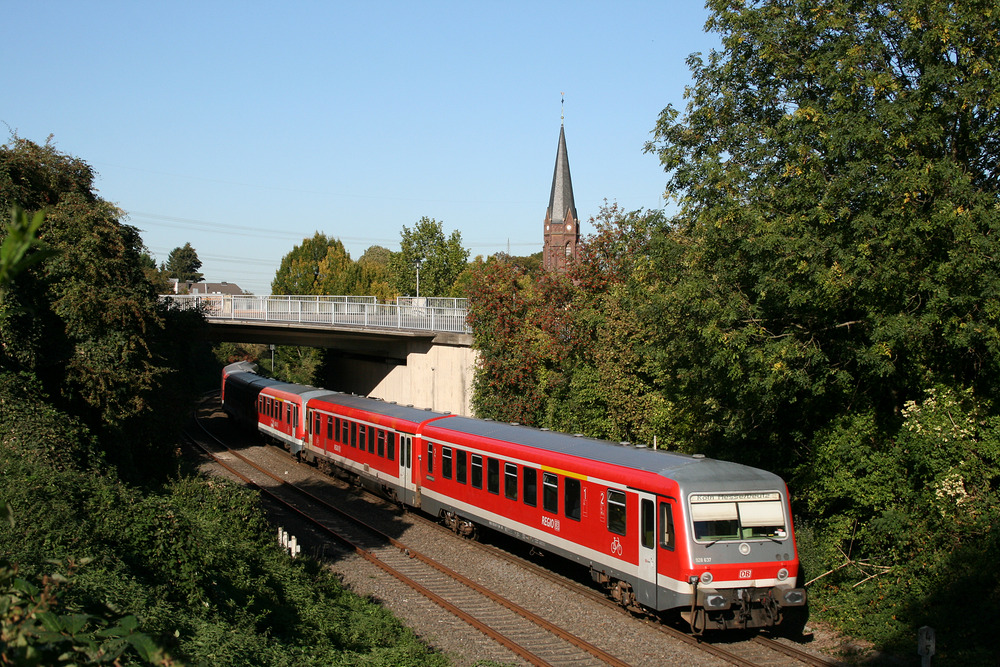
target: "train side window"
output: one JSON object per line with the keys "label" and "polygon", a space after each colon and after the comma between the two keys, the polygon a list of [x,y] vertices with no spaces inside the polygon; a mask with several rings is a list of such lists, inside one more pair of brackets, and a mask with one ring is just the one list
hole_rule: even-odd
{"label": "train side window", "polygon": [[447,479],[452,479],[452,470],[453,452],[451,447],[442,447],[442,476]]}
{"label": "train side window", "polygon": [[609,489],[607,493],[608,503],[608,528],[610,532],[616,533],[622,535],[626,535],[627,520],[626,509],[626,493],[617,490]]}
{"label": "train side window", "polygon": [[313,428],[312,432],[315,434],[321,434],[321,423],[322,415],[319,413],[314,413],[313,424]]}
{"label": "train side window", "polygon": [[427,472],[429,475],[434,473],[434,447],[432,443],[427,443]]}
{"label": "train side window", "polygon": [[512,463],[505,463],[504,469],[505,473],[504,492],[506,498],[517,501],[518,492],[518,476],[517,465]]}
{"label": "train side window", "polygon": [[565,480],[564,491],[565,513],[568,518],[579,521],[581,517],[581,483],[579,479],[568,477]]}
{"label": "train side window", "polygon": [[404,464],[407,469],[410,469],[412,460],[411,458],[412,436],[406,435],[400,437],[400,442],[402,450],[402,455],[405,456],[405,462]]}
{"label": "train side window", "polygon": [[555,474],[549,473],[543,473],[543,509],[548,512],[553,513],[558,513],[558,478]]}
{"label": "train side window", "polygon": [[458,483],[465,484],[467,483],[467,452],[463,450],[456,450],[456,479]]}
{"label": "train side window", "polygon": [[387,458],[391,461],[395,461],[395,440],[396,434],[392,431],[386,433],[386,438]]}
{"label": "train side window", "polygon": [[482,456],[474,454],[472,456],[471,481],[473,488],[482,489],[483,485],[482,481],[483,475]]}
{"label": "train side window", "polygon": [[386,435],[385,431],[379,429],[376,431],[377,449],[377,456],[385,458],[385,445]]}
{"label": "train side window", "polygon": [[341,442],[345,445],[351,444],[350,433],[350,423],[346,420],[342,420],[341,423],[342,430],[341,431]]}
{"label": "train side window", "polygon": [[534,507],[537,506],[537,469],[526,467],[523,470],[523,502],[527,505]]}
{"label": "train side window", "polygon": [[499,494],[500,484],[499,461],[492,458],[487,458],[487,492],[495,494]]}
{"label": "train side window", "polygon": [[341,421],[339,417],[335,417],[331,420],[334,425],[334,436],[337,440],[341,440]]}
{"label": "train side window", "polygon": [[652,500],[642,498],[640,511],[641,513],[641,541],[644,548],[653,549],[655,542],[655,519],[654,504]]}
{"label": "train side window", "polygon": [[367,449],[369,453],[374,454],[376,453],[376,429],[370,425],[367,429],[367,434],[366,438],[367,442]]}
{"label": "train side window", "polygon": [[285,412],[286,422],[291,426],[293,422],[292,417],[292,406],[290,403],[286,403],[286,408]]}
{"label": "train side window", "polygon": [[672,512],[672,506],[668,503],[660,502],[660,525],[661,529],[660,538],[660,547],[673,551],[675,543],[675,533]]}
{"label": "train side window", "polygon": [[327,415],[327,439],[331,441],[333,440],[334,435],[333,425],[334,427],[334,417]]}

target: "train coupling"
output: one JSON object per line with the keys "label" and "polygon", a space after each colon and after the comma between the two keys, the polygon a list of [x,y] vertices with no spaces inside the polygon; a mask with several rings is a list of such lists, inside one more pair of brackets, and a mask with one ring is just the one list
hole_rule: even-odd
{"label": "train coupling", "polygon": [[689,622],[696,634],[708,629],[727,629],[740,628],[744,629],[772,627],[782,622],[782,608],[805,606],[807,598],[805,590],[801,588],[749,588],[717,589],[698,587],[695,603],[690,611],[681,612],[682,617]]}

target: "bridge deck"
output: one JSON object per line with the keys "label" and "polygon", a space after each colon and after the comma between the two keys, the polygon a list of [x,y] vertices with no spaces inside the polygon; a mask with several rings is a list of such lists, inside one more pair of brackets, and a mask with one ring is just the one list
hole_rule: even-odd
{"label": "bridge deck", "polygon": [[[406,299],[394,304],[377,303],[374,297],[346,297],[221,295],[165,295],[161,298],[181,308],[196,308],[201,310],[209,321],[228,321],[344,327],[365,330],[385,330],[469,334],[470,330],[466,323],[467,310],[463,300]],[[454,303],[452,307],[433,305],[443,301]]]}

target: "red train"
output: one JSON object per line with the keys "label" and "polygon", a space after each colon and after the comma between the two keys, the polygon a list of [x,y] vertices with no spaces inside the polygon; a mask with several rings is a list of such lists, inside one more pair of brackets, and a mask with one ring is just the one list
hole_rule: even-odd
{"label": "red train", "polygon": [[806,590],[797,586],[799,567],[786,484],[774,474],[739,464],[568,435],[535,428],[457,416],[263,378],[245,361],[223,369],[222,395],[224,410],[239,423],[254,428],[304,459],[348,477],[403,504],[436,516],[461,535],[472,536],[483,525],[589,567],[593,579],[606,587],[612,597],[625,606],[655,612],[678,611],[694,630],[772,627],[802,616],[806,602]]}

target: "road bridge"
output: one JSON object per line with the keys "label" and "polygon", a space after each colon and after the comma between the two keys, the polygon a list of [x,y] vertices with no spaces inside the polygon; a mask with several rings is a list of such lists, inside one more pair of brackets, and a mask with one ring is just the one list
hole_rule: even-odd
{"label": "road bridge", "polygon": [[334,296],[214,295],[165,295],[161,298],[180,308],[196,308],[205,315],[210,339],[217,341],[321,347],[329,349],[335,378],[327,388],[463,415],[471,415],[472,382],[476,358],[471,346],[472,338],[466,323],[467,306],[464,299],[402,298],[393,304],[378,303],[374,297]]}

